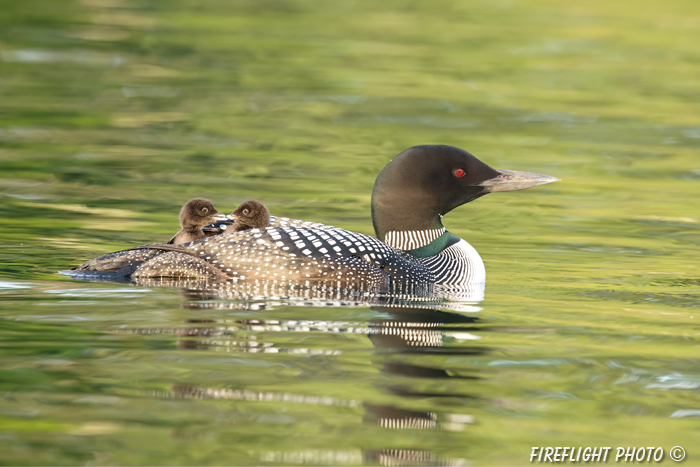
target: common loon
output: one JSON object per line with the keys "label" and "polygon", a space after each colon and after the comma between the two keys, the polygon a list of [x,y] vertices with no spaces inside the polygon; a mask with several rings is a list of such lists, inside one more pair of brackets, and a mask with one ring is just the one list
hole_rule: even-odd
{"label": "common loon", "polygon": [[533,173],[494,169],[462,149],[444,145],[423,145],[410,148],[393,158],[377,177],[372,194],[371,212],[376,238],[323,224],[273,217],[269,227],[211,236],[185,245],[149,245],[106,255],[89,261],[66,273],[73,276],[94,277],[101,275],[130,276],[134,278],[183,278],[211,281],[265,280],[295,282],[334,281],[344,284],[360,283],[364,285],[429,284],[460,285],[485,282],[485,269],[480,256],[471,245],[445,229],[441,221],[442,216],[457,207],[489,193],[519,190],[557,181],[554,177]]}
{"label": "common loon", "polygon": [[168,241],[168,244],[178,244],[187,243],[199,239],[204,238],[206,235],[202,228],[219,220],[227,220],[226,216],[216,210],[210,200],[199,198],[195,198],[187,202],[182,208],[179,215],[181,230]]}

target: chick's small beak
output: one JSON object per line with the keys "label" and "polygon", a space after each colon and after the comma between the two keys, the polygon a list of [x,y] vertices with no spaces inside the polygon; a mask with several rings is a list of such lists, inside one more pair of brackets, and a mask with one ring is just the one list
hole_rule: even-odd
{"label": "chick's small beak", "polygon": [[228,216],[224,214],[217,211],[214,214],[213,212],[212,218],[216,220],[217,221],[224,221],[229,220]]}

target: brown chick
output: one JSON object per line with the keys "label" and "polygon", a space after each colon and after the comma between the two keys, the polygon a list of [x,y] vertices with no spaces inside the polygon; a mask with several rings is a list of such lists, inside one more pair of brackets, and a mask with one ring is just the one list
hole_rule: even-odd
{"label": "brown chick", "polygon": [[233,232],[236,232],[250,229],[266,227],[270,225],[270,215],[267,209],[262,203],[252,200],[241,203],[237,209],[229,216],[235,220],[235,224],[233,224]]}
{"label": "brown chick", "polygon": [[209,200],[200,198],[189,200],[182,208],[180,214],[180,221],[181,229],[176,235],[172,237],[168,243],[176,245],[189,242],[206,237],[202,227],[221,220],[225,220],[226,216],[217,211]]}

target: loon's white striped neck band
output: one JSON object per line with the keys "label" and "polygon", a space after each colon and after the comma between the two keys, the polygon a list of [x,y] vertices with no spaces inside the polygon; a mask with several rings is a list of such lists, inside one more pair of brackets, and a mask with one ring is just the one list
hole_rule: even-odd
{"label": "loon's white striped neck band", "polygon": [[408,250],[414,250],[427,245],[436,240],[446,232],[446,228],[442,227],[441,228],[428,230],[404,231],[391,231],[385,234],[384,242],[388,245],[396,249],[407,251]]}

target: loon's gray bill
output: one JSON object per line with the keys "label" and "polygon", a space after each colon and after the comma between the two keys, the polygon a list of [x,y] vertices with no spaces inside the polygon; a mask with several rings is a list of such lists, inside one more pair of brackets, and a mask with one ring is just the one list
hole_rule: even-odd
{"label": "loon's gray bill", "polygon": [[558,178],[542,174],[501,169],[497,169],[501,174],[478,184],[481,186],[488,188],[488,192],[501,192],[521,190],[561,180]]}

